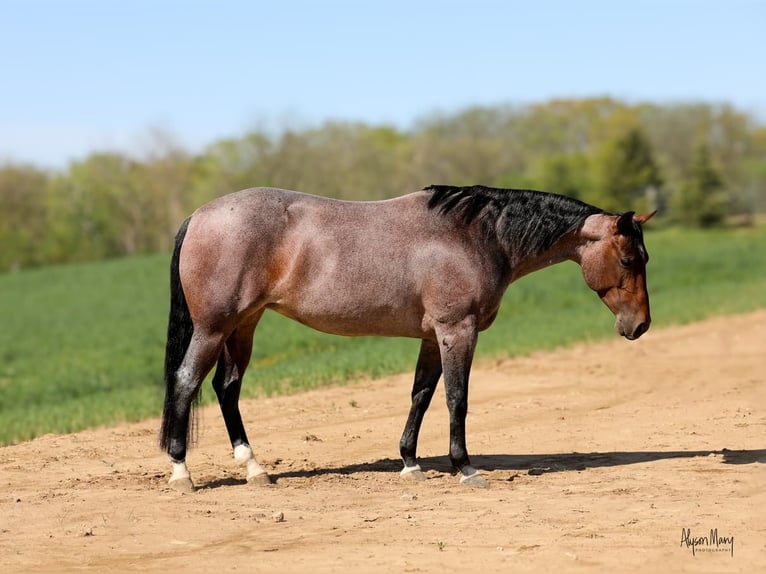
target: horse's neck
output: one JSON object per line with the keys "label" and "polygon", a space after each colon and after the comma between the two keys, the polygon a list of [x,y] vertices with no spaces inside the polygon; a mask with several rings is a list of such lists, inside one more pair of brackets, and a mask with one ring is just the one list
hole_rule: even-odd
{"label": "horse's neck", "polygon": [[560,238],[547,249],[542,252],[534,254],[527,253],[523,247],[516,249],[510,256],[512,281],[539,270],[568,260],[580,262],[580,247],[583,240],[578,231],[573,231]]}

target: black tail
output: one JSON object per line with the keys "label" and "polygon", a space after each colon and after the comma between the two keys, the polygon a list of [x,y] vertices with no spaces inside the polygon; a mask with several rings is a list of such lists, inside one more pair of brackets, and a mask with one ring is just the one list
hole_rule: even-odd
{"label": "black tail", "polygon": [[190,219],[188,217],[181,226],[177,234],[170,269],[170,306],[165,359],[164,378],[166,389],[162,423],[159,441],[161,449],[168,449],[175,420],[173,413],[175,406],[175,375],[181,364],[191,341],[193,330],[193,325],[187,303],[180,280],[179,267],[180,252],[186,233]]}

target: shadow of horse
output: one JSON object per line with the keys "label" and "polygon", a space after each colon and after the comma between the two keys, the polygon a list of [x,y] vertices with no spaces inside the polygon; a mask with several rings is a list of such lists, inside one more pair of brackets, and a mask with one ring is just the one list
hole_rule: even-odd
{"label": "shadow of horse", "polygon": [[[723,456],[723,464],[741,464],[766,463],[766,449],[746,450],[716,450],[672,451],[639,451],[547,454],[515,454],[511,455],[497,454],[472,455],[476,467],[488,471],[525,471],[530,474],[540,474],[547,472],[581,471],[591,468],[619,466],[651,462],[659,460],[704,457],[712,455]],[[383,473],[399,472],[402,466],[401,459],[386,458],[371,462],[304,470],[288,471],[271,475],[274,480],[294,478],[308,478],[327,475],[350,475],[362,472]],[[447,456],[419,458],[424,469],[450,473],[455,473]]]}
{"label": "shadow of horse", "polygon": [[[665,460],[713,456],[722,456],[722,464],[741,464],[766,463],[766,449],[742,450],[724,449],[718,450],[661,451],[633,451],[545,454],[488,454],[471,456],[476,467],[488,471],[516,471],[534,475],[553,472],[583,471],[591,468],[621,466]],[[269,474],[274,482],[294,478],[302,479],[332,475],[351,475],[359,473],[398,473],[402,467],[401,459],[385,458],[376,461],[311,469],[288,471]],[[420,458],[423,469],[452,474],[455,473],[447,456]],[[202,484],[198,487],[203,490],[230,486],[245,485],[247,480],[228,477]]]}

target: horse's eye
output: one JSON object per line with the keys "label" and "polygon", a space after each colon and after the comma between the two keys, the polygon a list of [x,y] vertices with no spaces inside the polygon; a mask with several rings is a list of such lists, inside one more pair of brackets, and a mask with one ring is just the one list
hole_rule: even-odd
{"label": "horse's eye", "polygon": [[621,258],[620,263],[622,267],[627,269],[632,267],[634,261],[633,258]]}

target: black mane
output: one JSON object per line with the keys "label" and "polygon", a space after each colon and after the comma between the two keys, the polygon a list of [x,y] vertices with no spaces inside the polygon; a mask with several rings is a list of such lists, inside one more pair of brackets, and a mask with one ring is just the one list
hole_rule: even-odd
{"label": "black mane", "polygon": [[530,190],[493,188],[479,185],[463,187],[443,185],[432,185],[424,189],[432,194],[428,202],[428,208],[437,210],[442,214],[453,213],[466,224],[479,220],[487,236],[494,234],[520,256],[540,254],[548,249],[566,234],[574,230],[590,215],[604,213],[604,211],[581,201],[561,195]]}

